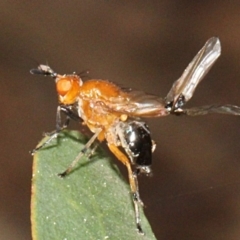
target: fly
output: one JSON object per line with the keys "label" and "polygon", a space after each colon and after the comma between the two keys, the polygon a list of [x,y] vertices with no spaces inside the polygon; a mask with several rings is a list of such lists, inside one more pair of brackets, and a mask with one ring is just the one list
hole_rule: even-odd
{"label": "fly", "polygon": [[[171,114],[178,115],[196,116],[211,113],[218,113],[234,115],[240,115],[240,107],[233,105],[212,105],[190,108],[183,108],[186,103],[191,99],[197,86],[210,69],[221,54],[221,47],[220,40],[216,37],[211,37],[193,59],[184,71],[182,75],[174,84],[165,98],[135,90],[126,90],[113,83],[106,80],[95,79],[84,81],[77,74],[63,75],[58,74],[46,65],[41,65],[36,69],[32,69],[30,73],[49,76],[55,79],[59,102],[57,110],[56,131],[50,134],[49,140],[33,150],[33,154],[47,144],[60,133],[59,132],[68,125],[70,119],[74,119],[80,121],[89,128],[93,135],[78,155],[65,171],[58,175],[62,177],[66,176],[76,165],[83,156],[91,152],[91,148],[96,140],[100,142],[105,140],[110,150],[127,168],[132,197],[135,210],[135,218],[137,229],[140,234],[144,234],[142,228],[139,207],[143,205],[139,193],[137,176],[141,173],[147,175],[151,175],[152,153],[157,146],[151,138],[150,130],[146,124],[141,118],[156,117],[163,117]],[[67,117],[65,123],[61,126],[60,112],[65,112]],[[77,110],[77,114],[73,112]]]}

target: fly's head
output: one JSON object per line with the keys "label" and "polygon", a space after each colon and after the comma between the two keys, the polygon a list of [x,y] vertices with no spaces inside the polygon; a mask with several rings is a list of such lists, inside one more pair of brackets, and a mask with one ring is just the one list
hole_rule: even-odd
{"label": "fly's head", "polygon": [[81,79],[78,75],[67,75],[59,76],[58,74],[58,76],[55,81],[56,81],[56,88],[58,93],[59,101],[61,104],[66,105],[70,105],[76,103],[78,99],[80,91],[80,89],[83,83]]}
{"label": "fly's head", "polygon": [[56,85],[56,89],[58,94],[59,102],[64,105],[71,105],[77,102],[79,95],[80,89],[83,83],[81,78],[79,76],[75,74],[69,75],[62,75],[58,74],[52,70],[49,66],[45,65],[39,65],[37,69],[32,69],[30,72],[33,74],[38,74],[46,76],[49,76],[55,79]]}

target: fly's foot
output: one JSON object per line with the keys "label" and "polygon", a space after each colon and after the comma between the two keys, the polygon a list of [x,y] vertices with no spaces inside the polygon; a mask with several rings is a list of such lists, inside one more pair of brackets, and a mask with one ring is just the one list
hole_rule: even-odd
{"label": "fly's foot", "polygon": [[42,144],[41,146],[37,147],[30,151],[29,152],[32,156],[40,149],[42,148]]}
{"label": "fly's foot", "polygon": [[68,172],[69,171],[65,171],[63,172],[58,174],[59,177],[63,178],[67,176]]}
{"label": "fly's foot", "polygon": [[34,149],[28,152],[33,156],[36,152],[38,150]]}
{"label": "fly's foot", "polygon": [[140,235],[145,235],[145,233],[143,231],[140,223],[137,223],[137,230]]}

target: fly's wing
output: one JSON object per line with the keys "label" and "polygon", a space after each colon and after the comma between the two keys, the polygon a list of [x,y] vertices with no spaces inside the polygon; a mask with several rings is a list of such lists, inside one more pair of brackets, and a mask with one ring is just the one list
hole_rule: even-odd
{"label": "fly's wing", "polygon": [[163,99],[157,96],[145,93],[145,92],[133,90],[129,89],[130,90],[123,89],[123,96],[119,96],[118,98],[114,97],[115,98],[110,98],[109,101],[104,103],[105,106],[107,111],[115,112],[119,113],[126,114],[129,116],[136,117],[156,117],[165,116],[169,114],[169,113],[165,107],[165,103]]}
{"label": "fly's wing", "polygon": [[235,105],[225,104],[227,105],[210,105],[198,107],[195,107],[187,109],[181,109],[181,111],[173,113],[173,114],[180,115],[196,116],[209,114],[210,113],[214,113],[231,115],[240,116],[240,107]]}
{"label": "fly's wing", "polygon": [[[221,53],[221,47],[220,40],[216,37],[212,37],[207,41],[203,47],[197,54],[190,63],[184,71],[182,75],[173,85],[166,98],[166,104],[171,104],[174,110],[182,106],[186,102],[190,100],[196,88],[199,83],[208,72]],[[180,104],[179,101],[183,101]]]}

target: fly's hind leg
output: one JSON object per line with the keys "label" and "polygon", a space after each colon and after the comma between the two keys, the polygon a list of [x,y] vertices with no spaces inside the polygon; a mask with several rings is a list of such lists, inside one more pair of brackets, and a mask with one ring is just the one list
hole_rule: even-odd
{"label": "fly's hind leg", "polygon": [[137,229],[140,234],[144,234],[144,233],[141,226],[141,221],[139,209],[139,205],[141,205],[142,207],[143,204],[140,198],[139,193],[138,187],[137,174],[136,174],[132,171],[131,164],[129,160],[126,155],[119,150],[116,146],[112,144],[108,144],[108,146],[112,153],[127,167],[129,180],[131,190],[132,194],[133,202],[135,210],[135,218]]}
{"label": "fly's hind leg", "polygon": [[102,130],[103,129],[97,129],[96,133],[94,134],[84,147],[77,156],[74,160],[68,167],[64,172],[58,174],[58,176],[63,177],[64,177],[71,172],[72,168],[73,169],[83,156],[88,154],[88,150],[89,150],[91,146],[94,142]]}

